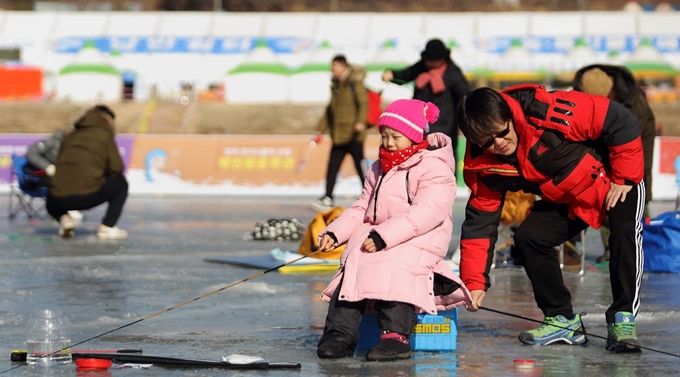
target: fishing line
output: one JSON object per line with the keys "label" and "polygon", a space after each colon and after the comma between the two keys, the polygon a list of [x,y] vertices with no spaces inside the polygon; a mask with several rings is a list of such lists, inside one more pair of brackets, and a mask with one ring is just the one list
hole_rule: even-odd
{"label": "fishing line", "polygon": [[[508,316],[533,322],[541,324],[546,324],[555,327],[563,329],[568,329],[568,327],[564,327],[551,323],[549,324],[543,321],[523,316],[489,308],[485,307],[479,306],[479,310],[480,309],[492,312],[499,314]],[[642,349],[659,353],[671,356],[680,357],[680,354],[664,351],[648,347],[639,346],[626,342],[619,341],[619,343],[627,345],[636,346]],[[573,330],[574,332],[601,339],[606,340],[609,338],[589,333],[584,330]]]}
{"label": "fishing line", "polygon": [[[240,284],[277,270],[281,268],[292,264],[301,260],[319,253],[325,250],[318,250],[312,253],[271,268],[248,277],[234,282],[220,288],[181,303],[149,315],[111,330],[105,332],[94,336],[43,356],[37,359],[38,360],[70,349],[71,348],[112,333],[119,330],[126,328],[141,322],[155,317],[173,310],[182,307],[199,300],[213,295]],[[27,363],[23,363],[19,365],[2,371],[0,371],[0,374],[3,374],[29,364]]]}

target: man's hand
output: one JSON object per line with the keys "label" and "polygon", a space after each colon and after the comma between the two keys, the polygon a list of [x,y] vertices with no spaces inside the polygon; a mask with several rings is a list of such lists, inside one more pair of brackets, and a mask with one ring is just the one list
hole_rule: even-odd
{"label": "man's hand", "polygon": [[474,291],[470,291],[471,297],[471,304],[465,306],[466,309],[471,312],[475,312],[479,310],[479,308],[482,304],[483,300],[485,296],[485,291],[483,290],[472,290]]}
{"label": "man's hand", "polygon": [[330,251],[335,243],[334,239],[330,236],[328,234],[324,234],[319,244],[319,250],[323,252],[325,252]]}
{"label": "man's hand", "polygon": [[363,242],[362,246],[362,250],[365,252],[370,253],[374,253],[378,251],[376,246],[373,240],[369,237]]}
{"label": "man's hand", "polygon": [[612,182],[609,192],[607,194],[605,202],[606,204],[606,209],[609,210],[613,208],[620,199],[620,202],[624,202],[626,198],[627,194],[633,188],[629,185],[622,185],[616,184]]}
{"label": "man's hand", "polygon": [[363,132],[366,128],[365,124],[361,123],[356,123],[354,126],[354,130],[359,133],[359,132]]}
{"label": "man's hand", "polygon": [[391,70],[385,70],[382,75],[382,80],[385,82],[392,82],[390,81],[394,79],[393,73]]}

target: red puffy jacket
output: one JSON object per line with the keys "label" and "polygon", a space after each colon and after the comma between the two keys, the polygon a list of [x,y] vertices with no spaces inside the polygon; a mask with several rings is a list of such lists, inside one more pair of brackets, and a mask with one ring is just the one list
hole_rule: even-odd
{"label": "red puffy jacket", "polygon": [[621,105],[604,97],[573,91],[547,92],[542,85],[520,85],[503,90],[501,94],[511,110],[515,128],[519,138],[515,161],[511,162],[468,142],[464,165],[464,179],[471,192],[462,229],[461,244],[461,278],[470,290],[489,289],[488,275],[493,258],[505,192],[522,190],[540,195],[543,200],[568,204],[570,216],[578,217],[594,228],[599,228],[606,213],[604,202],[611,183],[636,185],[642,180],[644,173],[642,148],[637,118]]}

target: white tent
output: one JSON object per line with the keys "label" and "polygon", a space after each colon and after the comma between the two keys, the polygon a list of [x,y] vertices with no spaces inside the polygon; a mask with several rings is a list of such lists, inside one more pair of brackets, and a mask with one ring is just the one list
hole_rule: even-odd
{"label": "white tent", "polygon": [[292,102],[297,103],[326,103],[330,101],[330,96],[331,62],[334,53],[329,43],[324,40],[315,50],[311,52],[308,62],[304,64],[294,71],[290,79],[290,93]]}
{"label": "white tent", "polygon": [[235,67],[227,73],[225,101],[233,103],[285,103],[289,101],[290,71],[288,67],[278,62],[277,57],[265,41],[261,40],[249,54],[245,62]]}
{"label": "white tent", "polygon": [[628,62],[645,63],[665,63],[665,60],[663,56],[654,46],[648,38],[642,38],[639,44],[628,58]]}
{"label": "white tent", "polygon": [[412,98],[413,94],[413,87],[412,83],[398,83],[403,85],[386,84],[382,82],[382,75],[385,70],[390,69],[396,70],[406,68],[409,64],[399,53],[393,41],[388,40],[378,49],[370,63],[366,67],[367,71],[366,84],[369,89],[377,91],[382,91],[382,101],[391,102],[398,99],[408,98]]}
{"label": "white tent", "polygon": [[583,38],[577,38],[573,46],[564,57],[564,59],[560,59],[560,62],[558,66],[560,72],[571,72],[573,73],[577,71],[582,67],[597,63],[599,60],[597,55],[593,49],[589,46]]}
{"label": "white tent", "polygon": [[491,80],[495,81],[502,86],[524,82],[538,82],[543,80],[546,72],[543,62],[537,61],[529,50],[519,38],[514,38],[508,47],[499,58],[490,60],[481,70],[488,70],[486,74]]}
{"label": "white tent", "polygon": [[59,70],[57,80],[57,99],[78,102],[115,102],[120,101],[122,93],[122,81],[119,71],[112,65],[104,54],[91,42],[87,42],[77,54],[72,62]]}
{"label": "white tent", "polygon": [[502,54],[499,59],[495,59],[490,62],[489,67],[494,72],[510,77],[525,78],[534,76],[544,69],[529,50],[519,38],[514,38],[506,50]]}
{"label": "white tent", "polygon": [[655,11],[660,12],[675,12],[676,10],[673,5],[667,2],[660,2],[655,9]]}
{"label": "white tent", "polygon": [[675,77],[678,73],[676,69],[666,61],[663,55],[659,52],[648,38],[642,38],[638,46],[628,58],[625,63],[625,66],[630,69],[636,78],[659,79],[669,79]]}
{"label": "white tent", "polygon": [[608,64],[615,65],[623,65],[624,60],[622,56],[618,50],[613,49],[608,52],[607,59]]}
{"label": "white tent", "polygon": [[625,11],[632,12],[640,12],[644,11],[643,7],[640,4],[633,0],[631,0],[626,3],[622,9]]}
{"label": "white tent", "polygon": [[455,39],[450,39],[447,45],[450,51],[450,57],[454,62],[455,64],[459,66],[464,74],[468,71],[472,71],[475,67],[476,62],[475,61],[476,58],[473,51],[465,51],[458,43]]}

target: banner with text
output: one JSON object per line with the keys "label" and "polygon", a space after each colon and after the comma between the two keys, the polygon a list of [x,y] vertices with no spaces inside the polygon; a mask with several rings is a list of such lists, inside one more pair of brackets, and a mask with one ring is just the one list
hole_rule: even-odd
{"label": "banner with text", "polygon": [[[123,134],[116,137],[119,149],[126,165],[126,175],[130,184],[130,192],[142,194],[193,194],[284,195],[323,195],[327,165],[331,144],[328,136],[317,144],[311,142],[311,135],[139,135]],[[658,200],[675,199],[680,187],[680,137],[656,137],[653,177],[653,199]],[[31,144],[47,136],[38,134],[0,134],[0,190],[7,190],[12,177],[11,154],[23,155]],[[350,156],[345,156],[334,193],[339,196],[359,196],[362,188]],[[370,134],[365,143],[365,170],[378,158],[379,134]],[[460,177],[458,196],[467,196],[467,191]],[[459,175],[462,168],[462,150],[458,157]]]}

